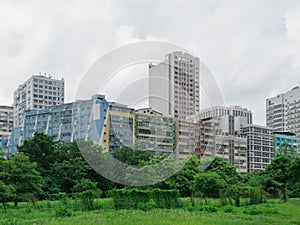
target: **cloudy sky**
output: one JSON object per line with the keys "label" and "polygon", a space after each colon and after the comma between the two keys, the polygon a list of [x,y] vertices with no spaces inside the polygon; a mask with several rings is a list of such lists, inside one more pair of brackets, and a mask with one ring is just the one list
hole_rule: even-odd
{"label": "cloudy sky", "polygon": [[[0,5],[0,105],[12,104],[12,93],[18,86],[34,73],[46,72],[58,77],[64,77],[66,81],[67,101],[73,101],[76,91],[81,79],[90,66],[99,58],[114,48],[126,44],[143,40],[156,40],[174,43],[191,51],[207,64],[217,81],[222,91],[227,105],[240,105],[250,108],[254,113],[254,122],[261,124],[265,124],[265,98],[287,91],[300,84],[300,1],[264,0],[227,1],[212,0],[190,1],[184,0],[156,1],[128,0],[124,1],[104,0],[93,0],[78,1],[74,0],[50,1],[35,1],[1,0]],[[146,69],[138,68],[128,72],[141,71],[147,73]]]}

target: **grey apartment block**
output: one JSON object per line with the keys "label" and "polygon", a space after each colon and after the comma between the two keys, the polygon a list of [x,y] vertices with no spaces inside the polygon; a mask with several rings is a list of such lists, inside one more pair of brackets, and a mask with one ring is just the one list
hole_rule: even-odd
{"label": "grey apartment block", "polygon": [[10,133],[12,131],[13,125],[13,107],[9,106],[0,106],[0,133],[4,134],[6,133]]}
{"label": "grey apartment block", "polygon": [[[274,132],[280,132],[284,131],[291,132],[296,134],[298,139],[298,146],[300,146],[300,90],[298,86],[285,93],[276,95],[277,96],[266,99],[266,125],[274,129]],[[298,152],[299,154],[299,149]]]}
{"label": "grey apartment block", "polygon": [[65,84],[64,79],[58,79],[52,78],[49,74],[48,76],[38,75],[32,75],[27,81],[20,85],[14,92],[13,106],[14,108],[14,127],[22,126],[22,113],[26,110],[30,109],[39,110],[44,109],[48,106],[59,105],[64,103],[65,97]]}
{"label": "grey apartment block", "polygon": [[184,119],[188,116],[199,112],[200,105],[199,70],[199,58],[193,56],[187,53],[179,52],[172,52],[174,53],[167,54],[164,61],[156,65],[152,64],[149,65],[149,106],[155,110],[160,112],[165,115],[169,115],[179,119]]}
{"label": "grey apartment block", "polygon": [[247,142],[248,172],[251,172],[255,170],[261,170],[266,168],[271,162],[274,156],[273,135],[273,129],[269,127],[258,125],[250,124],[252,125],[247,125],[241,128],[241,131],[243,135],[247,138]]}
{"label": "grey apartment block", "polygon": [[247,109],[240,106],[215,106],[213,107],[201,110],[200,113],[200,117],[201,119],[205,119],[215,117],[229,116],[233,116],[237,119],[235,119],[236,124],[244,125],[247,124],[252,124],[253,116],[252,111]]}

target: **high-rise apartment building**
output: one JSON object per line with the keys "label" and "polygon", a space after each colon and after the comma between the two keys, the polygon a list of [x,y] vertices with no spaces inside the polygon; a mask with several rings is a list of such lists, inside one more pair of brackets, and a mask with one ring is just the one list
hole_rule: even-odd
{"label": "high-rise apartment building", "polygon": [[196,123],[183,120],[178,120],[177,123],[176,132],[177,136],[176,151],[176,159],[181,160],[185,159],[191,155],[194,154],[196,155],[200,150],[200,146],[201,136],[200,138],[201,127],[200,123]]}
{"label": "high-rise apartment building", "polygon": [[12,131],[13,125],[13,107],[9,106],[0,106],[0,133],[10,133]]}
{"label": "high-rise apartment building", "polygon": [[165,115],[170,115],[179,119],[184,119],[188,116],[199,112],[200,104],[199,69],[199,58],[193,56],[187,53],[179,52],[178,51],[166,55],[164,61],[156,65],[152,64],[149,65],[149,106],[155,110]]}
{"label": "high-rise apartment building", "polygon": [[[247,139],[243,136],[239,134],[233,135],[227,134],[229,133],[223,132],[220,128],[220,120],[217,118],[209,118],[201,121],[201,136],[200,151],[195,154],[202,159],[209,158],[215,156],[223,158],[225,161],[230,163],[235,166],[237,171],[242,173],[243,172],[247,172]],[[228,121],[229,123],[233,121]]]}
{"label": "high-rise apartment building", "polygon": [[248,172],[251,172],[255,170],[260,170],[264,169],[271,163],[274,156],[273,132],[272,128],[259,125],[250,124],[243,127],[241,129],[242,134],[247,138],[247,144]]}
{"label": "high-rise apartment building", "polygon": [[135,148],[153,152],[157,154],[162,154],[169,155],[173,153],[176,146],[176,120],[169,116],[165,116],[155,111],[150,108],[142,108],[144,109],[139,109],[135,111]]}
{"label": "high-rise apartment building", "polygon": [[295,133],[298,138],[298,147],[300,143],[300,89],[298,86],[283,94],[279,94],[274,97],[266,99],[266,123],[268,127],[272,127],[274,130],[274,132],[283,132],[283,131]]}
{"label": "high-rise apartment building", "polygon": [[169,116],[162,115],[150,109],[144,109],[136,110],[129,108],[125,105],[113,102],[107,102],[104,95],[98,94],[87,100],[77,100],[76,102],[52,106],[39,110],[24,110],[23,117],[21,126],[13,128],[12,134],[3,136],[0,140],[1,147],[7,156],[17,152],[17,146],[23,144],[25,140],[32,138],[35,132],[41,132],[45,134],[53,136],[56,140],[60,140],[66,142],[71,142],[77,140],[90,140],[101,145],[105,150],[113,152],[119,149],[136,148],[153,152],[159,154],[170,155],[174,153],[176,145],[176,120]]}
{"label": "high-rise apartment building", "polygon": [[215,106],[213,107],[201,110],[200,115],[200,119],[205,119],[215,117],[230,116],[234,116],[235,118],[235,122],[236,126],[244,125],[248,124],[252,124],[253,118],[252,111],[249,110],[240,106],[228,106],[230,107],[224,106]]}
{"label": "high-rise apartment building", "polygon": [[48,106],[64,104],[65,92],[65,86],[64,79],[58,79],[52,78],[49,74],[48,76],[38,75],[34,75],[27,80],[27,81],[20,85],[14,92],[13,106],[14,108],[14,127],[22,126],[22,114],[24,110],[28,109],[32,109],[39,110],[44,109]]}

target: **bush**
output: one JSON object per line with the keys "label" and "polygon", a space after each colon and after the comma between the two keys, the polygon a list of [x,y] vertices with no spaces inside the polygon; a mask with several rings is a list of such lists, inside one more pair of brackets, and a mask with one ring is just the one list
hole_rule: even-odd
{"label": "bush", "polygon": [[220,190],[219,192],[220,204],[222,206],[228,205],[228,201],[226,196],[224,192],[224,190]]}
{"label": "bush", "polygon": [[97,182],[92,182],[91,180],[87,179],[82,179],[82,180],[74,185],[72,189],[74,193],[75,192],[83,192],[87,190],[96,190],[97,188]]}
{"label": "bush", "polygon": [[227,205],[223,207],[223,211],[226,213],[230,213],[234,212],[234,207],[230,205]]}
{"label": "bush", "polygon": [[67,193],[63,192],[59,192],[59,193],[54,194],[51,196],[55,199],[53,200],[57,200],[66,201],[68,197]]}
{"label": "bush", "polygon": [[178,191],[176,190],[166,190],[154,189],[152,192],[152,197],[154,200],[158,208],[175,208],[180,206],[179,202],[179,198],[180,196]]}
{"label": "bush", "polygon": [[213,212],[217,212],[217,210],[214,206],[210,205],[204,205],[199,208],[200,211]]}
{"label": "bush", "polygon": [[140,202],[137,207],[139,210],[148,211],[149,211],[155,208],[156,204],[155,206],[155,203],[153,199],[150,199],[148,202],[144,203],[145,202]]}
{"label": "bush", "polygon": [[58,208],[55,210],[55,213],[56,217],[68,217],[72,216],[72,211],[65,206],[62,206]]}
{"label": "bush", "polygon": [[278,211],[276,209],[272,208],[267,205],[264,205],[260,206],[251,206],[244,209],[243,212],[244,214],[253,215],[258,215],[262,214],[267,215],[278,214]]}
{"label": "bush", "polygon": [[94,203],[94,199],[100,197],[102,193],[101,190],[87,190],[80,193],[76,193],[74,194],[75,198],[80,199],[80,202],[81,210],[85,211],[89,211],[94,209],[95,208]]}
{"label": "bush", "polygon": [[[154,203],[154,207],[163,208],[174,208],[179,206],[179,192],[176,190],[162,190],[158,189],[150,190],[128,189],[121,189],[117,190],[115,189],[110,191],[109,190],[109,195],[113,198],[114,204],[117,209],[136,209],[140,207],[146,207],[151,199]],[[152,205],[152,203],[148,206]]]}
{"label": "bush", "polygon": [[249,204],[252,205],[261,204],[263,201],[262,194],[263,194],[262,190],[256,188],[252,188],[250,191],[250,200]]}

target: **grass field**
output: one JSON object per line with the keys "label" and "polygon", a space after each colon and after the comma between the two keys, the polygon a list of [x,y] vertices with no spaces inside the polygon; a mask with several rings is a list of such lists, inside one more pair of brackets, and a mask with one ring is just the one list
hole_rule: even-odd
{"label": "grass field", "polygon": [[[245,206],[238,208],[232,206],[218,207],[218,200],[209,200],[209,207],[197,204],[199,206],[192,208],[188,199],[182,199],[183,208],[174,209],[154,209],[149,211],[133,210],[118,210],[114,209],[112,199],[98,199],[96,202],[96,210],[85,212],[78,210],[72,210],[70,216],[61,217],[57,216],[57,209],[63,207],[61,202],[49,201],[40,201],[36,207],[28,203],[21,203],[17,209],[13,208],[13,204],[8,204],[8,209],[6,215],[1,208],[0,217],[0,224],[6,225],[24,225],[28,224],[32,225],[47,224],[66,224],[75,225],[96,224],[119,225],[176,225],[181,224],[185,225],[200,224],[210,224],[214,225],[223,224],[239,225],[246,224],[300,224],[300,199],[289,199],[288,203],[283,203],[270,201],[264,204],[253,206]],[[68,204],[73,204],[73,200],[69,200]]]}

